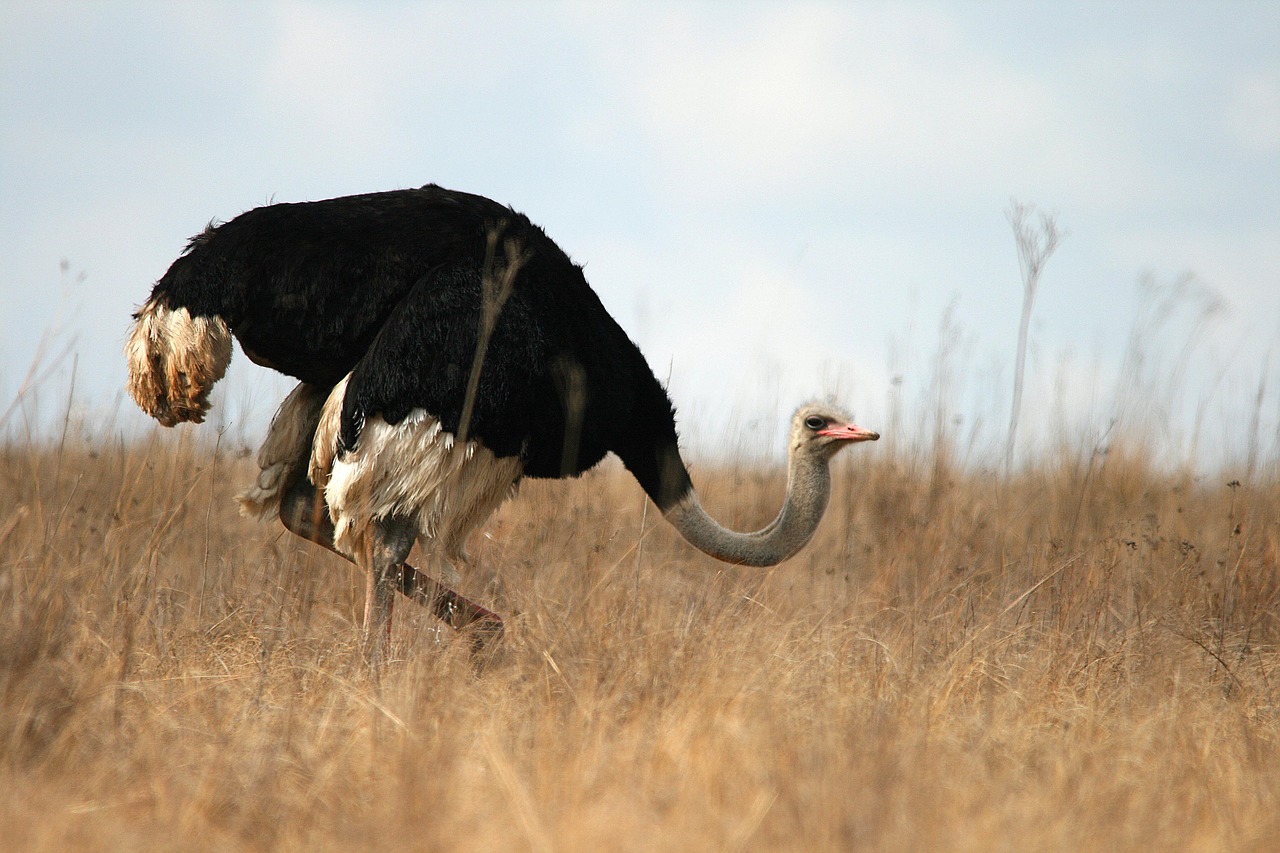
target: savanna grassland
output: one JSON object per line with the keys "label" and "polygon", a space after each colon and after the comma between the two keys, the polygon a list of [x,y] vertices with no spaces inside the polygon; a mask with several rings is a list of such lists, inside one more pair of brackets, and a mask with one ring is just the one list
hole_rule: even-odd
{"label": "savanna grassland", "polygon": [[[378,679],[363,665],[358,645],[362,584],[351,565],[270,525],[239,518],[232,497],[252,476],[249,454],[190,430],[159,431],[139,441],[11,441],[0,449],[0,841],[3,850],[893,851],[1280,850],[1280,488],[1273,476],[1167,474],[1147,463],[1139,445],[1113,441],[1109,453],[1063,453],[1005,478],[895,447],[893,435],[840,456],[832,507],[811,547],[775,570],[729,569],[690,550],[657,518],[625,471],[610,465],[570,484],[529,482],[471,541],[478,567],[461,591],[510,617],[503,650],[478,663],[458,637],[407,602],[397,606],[392,662]],[[709,510],[740,529],[767,522],[780,502],[784,472],[743,466],[693,470]]]}

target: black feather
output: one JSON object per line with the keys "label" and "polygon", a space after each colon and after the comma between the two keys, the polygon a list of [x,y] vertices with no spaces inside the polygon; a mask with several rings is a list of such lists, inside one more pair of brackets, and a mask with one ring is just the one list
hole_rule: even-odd
{"label": "black feather", "polygon": [[609,451],[617,453],[652,498],[664,509],[691,488],[679,457],[672,404],[636,346],[603,307],[578,266],[527,217],[486,198],[429,185],[423,188],[257,208],[198,234],[155,287],[153,297],[198,316],[221,315],[251,359],[314,385],[329,387],[351,372],[344,401],[340,447],[356,448],[366,418],[377,415],[394,425],[418,407],[437,417],[448,432],[459,434],[480,331],[486,279],[498,277],[509,252],[519,257],[510,294],[502,306],[485,353],[467,433],[501,456],[520,456],[527,476],[572,477],[592,467]]}

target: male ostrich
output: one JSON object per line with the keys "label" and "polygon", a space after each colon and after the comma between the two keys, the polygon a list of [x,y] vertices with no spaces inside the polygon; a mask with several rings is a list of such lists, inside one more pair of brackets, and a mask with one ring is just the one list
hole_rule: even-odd
{"label": "male ostrich", "polygon": [[455,581],[467,534],[512,494],[521,478],[577,477],[613,451],[677,531],[696,548],[727,563],[765,567],[789,558],[811,538],[829,499],[829,460],[845,445],[879,438],[826,405],[803,406],[792,420],[786,498],[776,519],[758,532],[727,531],[704,513],[679,452],[672,404],[637,347],[606,311],[576,264],[527,217],[486,198],[429,185],[423,188],[257,208],[197,235],[159,281],[137,314],[128,342],[129,392],[143,409],[165,425],[203,420],[211,388],[227,369],[233,334],[250,360],[301,380],[281,405],[260,452],[258,481],[240,497],[243,511],[263,516],[276,512],[287,529],[347,556],[367,571],[364,633],[366,653],[378,659],[397,590],[430,605],[457,628],[478,621],[492,632],[502,630],[499,619],[404,563],[415,541],[421,541],[435,572]]}

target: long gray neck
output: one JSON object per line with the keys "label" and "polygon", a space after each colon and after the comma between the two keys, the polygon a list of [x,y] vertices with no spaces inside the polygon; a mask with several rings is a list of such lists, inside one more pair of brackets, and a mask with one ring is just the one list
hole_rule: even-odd
{"label": "long gray neck", "polygon": [[748,533],[732,531],[721,526],[705,512],[692,488],[665,511],[664,516],[690,544],[712,557],[733,564],[760,567],[776,565],[799,551],[812,537],[827,506],[830,494],[830,473],[827,459],[792,453],[789,466],[787,490],[783,506],[775,519],[761,530]]}

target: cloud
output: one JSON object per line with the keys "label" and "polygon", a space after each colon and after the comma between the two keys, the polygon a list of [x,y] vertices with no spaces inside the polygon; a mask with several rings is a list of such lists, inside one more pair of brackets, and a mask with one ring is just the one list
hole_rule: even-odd
{"label": "cloud", "polygon": [[1280,74],[1256,71],[1239,75],[1231,84],[1229,99],[1226,106],[1227,123],[1239,145],[1256,154],[1270,156],[1280,155]]}
{"label": "cloud", "polygon": [[735,205],[793,194],[832,196],[851,191],[881,197],[910,195],[950,204],[996,186],[1052,183],[1063,189],[1079,188],[1087,163],[1116,158],[1106,134],[1081,133],[1088,117],[1042,75],[1018,68],[973,41],[949,14],[898,7],[806,6],[759,7],[728,25],[714,7],[698,7],[702,14],[687,12],[660,30],[636,27],[626,50],[596,54],[595,59],[627,97],[613,106],[635,124],[665,189],[701,204]]}
{"label": "cloud", "polygon": [[310,8],[289,5],[280,17],[278,34],[260,82],[261,107],[280,128],[287,128],[309,143],[305,148],[317,146],[330,151],[335,148],[366,157],[376,151],[380,142],[392,135],[402,116],[386,108],[387,78],[394,67],[409,75],[418,70],[403,49],[403,41],[387,31],[387,21],[377,21],[344,7]]}

